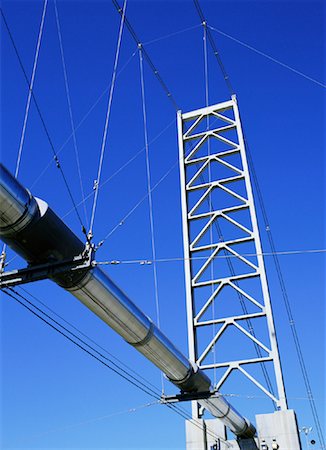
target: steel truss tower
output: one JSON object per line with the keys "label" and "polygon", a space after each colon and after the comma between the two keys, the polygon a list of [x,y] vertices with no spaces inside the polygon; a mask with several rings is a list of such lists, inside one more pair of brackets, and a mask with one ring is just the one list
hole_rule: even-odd
{"label": "steel truss tower", "polygon": [[[204,370],[215,369],[215,384],[217,391],[236,371],[252,382],[274,401],[278,408],[286,411],[287,405],[279,354],[257,220],[243,135],[236,97],[232,96],[232,100],[186,113],[178,112],[178,129],[185,265],[189,352],[190,359],[194,361]],[[275,392],[265,365],[268,361],[273,366],[276,384]],[[193,418],[202,416],[198,404],[193,401]],[[229,353],[226,354],[224,342],[228,342]],[[251,350],[255,356],[246,356]],[[266,382],[262,380],[261,368]]]}

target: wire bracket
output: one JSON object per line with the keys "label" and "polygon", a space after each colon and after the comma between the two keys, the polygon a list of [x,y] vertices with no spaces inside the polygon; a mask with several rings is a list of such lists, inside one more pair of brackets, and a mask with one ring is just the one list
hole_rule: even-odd
{"label": "wire bracket", "polygon": [[71,271],[78,271],[82,270],[84,271],[92,269],[97,264],[93,259],[94,252],[93,247],[86,244],[84,252],[80,255],[76,256],[71,259],[59,261],[51,263],[32,265],[22,269],[17,269],[10,271],[2,271],[0,274],[0,289],[2,289],[28,283],[37,281],[49,278],[59,274]]}
{"label": "wire bracket", "polygon": [[204,399],[208,399],[212,397],[221,397],[222,395],[215,390],[211,390],[211,391],[188,393],[181,392],[180,394],[172,395],[167,395],[169,396],[163,395],[161,397],[161,403],[174,403],[187,401],[191,401]]}

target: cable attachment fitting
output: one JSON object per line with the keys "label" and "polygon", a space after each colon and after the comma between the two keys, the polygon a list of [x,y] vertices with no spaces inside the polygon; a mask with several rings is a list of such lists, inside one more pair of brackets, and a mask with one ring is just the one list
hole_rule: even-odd
{"label": "cable attachment fitting", "polygon": [[56,164],[56,166],[59,170],[61,167],[60,162],[57,156],[58,155],[54,155],[54,160]]}
{"label": "cable attachment fitting", "polygon": [[4,251],[2,251],[0,258],[0,273],[2,274],[4,271],[6,264],[6,252]]}
{"label": "cable attachment fitting", "polygon": [[97,245],[95,247],[95,251],[96,251],[103,245],[104,241],[105,240],[100,240],[102,241],[99,241]]}
{"label": "cable attachment fitting", "polygon": [[151,265],[152,263],[152,261],[148,260],[143,260],[138,263],[141,265]]}
{"label": "cable attachment fitting", "polygon": [[82,254],[82,257],[87,260],[90,261],[92,260],[93,255],[95,251],[95,246],[93,242],[92,243],[93,234],[91,230],[87,233],[86,238],[85,248]]}
{"label": "cable attachment fitting", "polygon": [[98,189],[99,183],[97,179],[95,179],[93,183],[93,190],[96,191]]}

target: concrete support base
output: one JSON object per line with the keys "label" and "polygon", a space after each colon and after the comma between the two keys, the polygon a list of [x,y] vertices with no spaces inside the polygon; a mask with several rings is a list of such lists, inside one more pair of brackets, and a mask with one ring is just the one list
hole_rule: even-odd
{"label": "concrete support base", "polygon": [[288,410],[284,411],[279,411],[269,414],[256,415],[256,426],[260,444],[260,448],[264,450],[280,449],[293,450],[301,450],[301,447],[298,428],[295,414],[293,410]]}
{"label": "concrete support base", "polygon": [[228,448],[223,442],[223,440],[226,440],[226,433],[225,428],[223,424],[220,420],[216,419],[210,419],[206,420],[200,419],[194,420],[186,420],[186,450],[228,450]]}
{"label": "concrete support base", "polygon": [[257,437],[254,439],[247,439],[229,440],[225,443],[227,438],[225,428],[222,422],[218,419],[211,419],[207,420],[199,419],[190,421],[186,421],[186,449],[189,450],[302,450],[300,442],[299,433],[295,414],[293,410],[288,410],[284,411],[277,411],[273,413],[257,415],[256,420]]}

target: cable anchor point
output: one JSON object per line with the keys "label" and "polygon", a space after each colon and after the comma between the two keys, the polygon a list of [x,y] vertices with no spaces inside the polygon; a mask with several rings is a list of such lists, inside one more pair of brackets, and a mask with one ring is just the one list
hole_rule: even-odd
{"label": "cable anchor point", "polygon": [[56,166],[59,170],[61,167],[60,162],[56,154],[54,157],[55,164],[56,162]]}
{"label": "cable anchor point", "polygon": [[2,251],[0,258],[0,273],[2,274],[4,271],[6,264],[6,252],[4,251]]}
{"label": "cable anchor point", "polygon": [[81,256],[91,262],[94,254],[96,250],[96,248],[93,242],[92,243],[93,234],[91,230],[90,229],[86,236],[86,241],[84,250]]}
{"label": "cable anchor point", "polygon": [[99,183],[97,179],[95,179],[93,183],[93,190],[96,191],[98,189]]}

